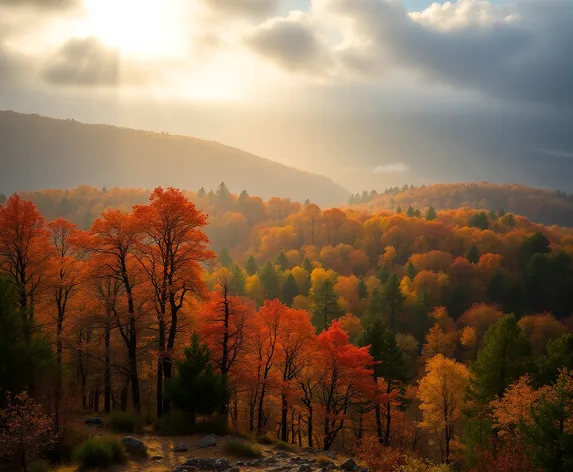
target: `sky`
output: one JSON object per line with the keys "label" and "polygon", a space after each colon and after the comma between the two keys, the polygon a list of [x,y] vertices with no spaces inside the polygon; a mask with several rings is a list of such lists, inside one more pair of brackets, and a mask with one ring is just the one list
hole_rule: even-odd
{"label": "sky", "polygon": [[409,183],[469,180],[514,181],[542,187],[570,188],[573,175],[573,0],[462,0],[432,3],[425,0],[0,0],[0,108],[84,121],[171,132],[216,140],[298,168],[327,175],[353,191]]}

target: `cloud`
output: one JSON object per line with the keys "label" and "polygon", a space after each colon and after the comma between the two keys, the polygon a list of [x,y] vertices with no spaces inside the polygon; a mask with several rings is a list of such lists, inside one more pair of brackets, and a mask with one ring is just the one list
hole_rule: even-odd
{"label": "cloud", "polygon": [[0,0],[0,6],[17,7],[32,7],[40,9],[68,9],[77,6],[80,2],[77,0]]}
{"label": "cloud", "polygon": [[117,50],[105,45],[96,38],[92,37],[72,38],[60,47],[43,72],[44,79],[50,83],[60,86],[113,86],[118,85],[120,78],[120,56]]}
{"label": "cloud", "polygon": [[367,44],[362,54],[370,54],[371,61],[389,64],[398,69],[409,71],[424,81],[449,85],[457,88],[475,90],[493,96],[512,100],[570,106],[573,101],[573,48],[573,2],[555,0],[539,1],[526,1],[516,4],[513,9],[493,7],[489,2],[466,0],[431,6],[423,12],[410,15],[400,2],[380,0],[320,0],[327,9],[352,20],[352,34]]}
{"label": "cloud", "polygon": [[373,170],[373,174],[400,174],[408,172],[410,170],[410,166],[402,162],[396,162],[398,163],[393,163],[381,165],[376,166]]}
{"label": "cloud", "polygon": [[302,12],[291,12],[287,18],[276,18],[270,19],[257,27],[254,32],[247,36],[246,42],[254,51],[290,71],[312,71],[326,74],[331,63],[331,59],[329,55],[329,47],[320,38],[310,17]]}
{"label": "cloud", "polygon": [[253,18],[267,18],[278,10],[279,0],[201,0],[203,4],[209,8],[213,12],[226,15],[235,15]]}

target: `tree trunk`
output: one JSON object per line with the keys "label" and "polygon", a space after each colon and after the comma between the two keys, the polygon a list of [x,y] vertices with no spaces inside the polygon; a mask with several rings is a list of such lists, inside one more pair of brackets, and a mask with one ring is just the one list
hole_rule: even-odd
{"label": "tree trunk", "polygon": [[287,419],[288,409],[288,402],[286,394],[282,392],[281,398],[282,402],[281,419],[281,441],[286,442],[287,440],[287,433],[288,423]]}
{"label": "tree trunk", "polygon": [[107,415],[110,411],[111,395],[111,365],[110,367],[111,355],[110,341],[111,335],[111,321],[110,316],[112,315],[108,312],[106,315],[105,329],[104,334],[105,351],[104,370],[104,410]]}
{"label": "tree trunk", "polygon": [[379,404],[376,404],[375,408],[376,422],[378,441],[382,444],[384,440],[383,437],[382,429],[381,416],[381,409]]}
{"label": "tree trunk", "polygon": [[164,366],[165,344],[165,324],[163,318],[159,319],[158,349],[159,353],[158,354],[157,375],[156,382],[156,399],[157,419],[162,416],[164,409],[164,402],[167,403],[166,398],[164,401],[163,390]]}
{"label": "tree trunk", "polygon": [[313,410],[312,406],[308,406],[308,424],[307,433],[308,441],[308,445],[311,449],[313,446]]}
{"label": "tree trunk", "polygon": [[391,407],[390,402],[387,402],[386,407],[386,429],[385,434],[384,443],[387,447],[389,444],[390,436],[391,416]]}
{"label": "tree trunk", "polygon": [[57,329],[56,336],[56,374],[55,399],[55,425],[56,433],[60,433],[60,410],[62,391],[62,353],[63,349],[62,342],[63,316],[62,310],[58,307]]}

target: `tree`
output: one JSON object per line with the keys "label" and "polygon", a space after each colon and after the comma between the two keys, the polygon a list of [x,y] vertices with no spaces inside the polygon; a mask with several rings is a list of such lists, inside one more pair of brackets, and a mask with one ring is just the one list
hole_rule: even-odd
{"label": "tree", "polygon": [[366,285],[363,279],[361,278],[360,277],[357,287],[358,297],[360,300],[365,299],[368,297],[368,290]]}
{"label": "tree", "polygon": [[277,255],[274,260],[274,264],[279,266],[280,270],[284,271],[284,270],[288,269],[289,263],[288,259],[285,254],[284,250],[281,250]]}
{"label": "tree", "polygon": [[233,266],[233,260],[229,253],[229,251],[225,248],[223,248],[219,254],[218,258],[219,264],[223,267],[229,268]]}
{"label": "tree", "polygon": [[425,217],[427,221],[432,221],[436,219],[437,217],[437,215],[435,210],[431,205],[426,213]]}
{"label": "tree", "polygon": [[54,444],[55,437],[52,430],[52,419],[43,412],[41,406],[30,398],[26,392],[22,392],[13,399],[4,410],[0,410],[0,464],[7,463],[11,470],[18,470],[27,471],[31,461]]}
{"label": "tree", "polygon": [[478,228],[484,230],[488,229],[490,224],[489,219],[487,212],[483,211],[478,211],[480,212],[476,212],[471,216],[468,225],[474,227]]}
{"label": "tree", "polygon": [[298,285],[292,273],[290,273],[285,280],[283,288],[283,295],[281,299],[287,306],[291,306],[293,301],[295,297],[299,295],[299,290]]}
{"label": "tree", "polygon": [[412,280],[414,280],[415,277],[417,272],[415,267],[411,260],[410,260],[407,265],[406,268],[406,275]]}
{"label": "tree", "polygon": [[[375,382],[376,384],[381,377],[385,382],[387,395],[400,389],[402,385],[407,379],[407,367],[401,349],[397,346],[395,334],[384,326],[382,320],[376,319],[367,326],[360,343],[363,346],[367,346],[372,357],[375,363],[373,371]],[[379,441],[388,446],[390,442],[391,420],[391,401],[386,401],[386,411],[385,432],[382,431],[381,411],[379,403],[376,403],[375,407],[377,430]]]}
{"label": "tree", "polygon": [[420,426],[432,432],[443,434],[444,444],[443,459],[446,463],[450,463],[450,444],[455,435],[455,430],[461,418],[465,392],[469,382],[470,375],[467,367],[453,360],[439,354],[427,361],[425,370],[426,374],[419,382],[419,388],[418,397],[421,402],[420,408],[423,414],[423,421]]}
{"label": "tree", "polygon": [[480,256],[479,250],[475,244],[471,244],[473,245],[471,246],[466,254],[466,259],[472,264],[476,264],[479,262]]}
{"label": "tree", "polygon": [[258,269],[254,256],[251,255],[247,260],[244,265],[245,270],[246,270],[248,275],[251,276],[257,273]]}
{"label": "tree", "polygon": [[311,302],[310,309],[313,316],[314,325],[323,330],[327,329],[331,320],[335,319],[343,314],[343,311],[338,304],[337,297],[334,291],[332,282],[327,278],[317,290]]}
{"label": "tree", "polygon": [[173,354],[179,322],[179,314],[187,298],[193,295],[204,298],[206,291],[206,286],[202,278],[202,264],[210,264],[216,255],[207,248],[209,241],[202,228],[207,224],[207,215],[196,209],[195,205],[178,189],[170,188],[166,190],[159,187],[152,192],[149,205],[139,205],[134,208],[133,216],[138,233],[135,255],[144,270],[153,289],[153,297],[157,320],[159,356],[157,368],[157,412],[159,417],[167,403],[162,401],[162,377],[166,380],[172,378]]}
{"label": "tree", "polygon": [[166,382],[166,397],[173,405],[189,414],[191,423],[195,424],[197,414],[210,414],[223,408],[228,402],[228,393],[227,380],[223,375],[215,373],[210,362],[211,353],[207,345],[201,342],[199,335],[195,332],[192,336],[190,345],[184,349],[184,359],[176,362],[176,374],[172,380]]}
{"label": "tree", "polygon": [[217,199],[220,201],[227,201],[230,197],[230,191],[226,184],[224,182],[220,182],[220,183],[217,188],[216,193]]}
{"label": "tree", "polygon": [[244,270],[240,266],[236,265],[232,267],[229,284],[229,289],[232,295],[242,296],[246,296],[246,275]]}
{"label": "tree", "polygon": [[405,311],[405,307],[404,303],[406,299],[402,292],[400,285],[400,281],[397,275],[393,274],[383,286],[382,294],[382,298],[384,305],[384,315],[388,326],[391,330],[395,330],[398,326],[400,315]]}
{"label": "tree", "polygon": [[278,275],[275,269],[275,267],[271,262],[267,262],[261,269],[259,273],[259,278],[263,286],[265,293],[265,298],[272,300],[280,297],[280,289]]}
{"label": "tree", "polygon": [[560,369],[564,367],[565,369],[573,370],[573,334],[565,333],[556,339],[548,340],[546,348],[546,354],[541,357],[538,361],[539,372],[538,379],[542,384],[549,384],[555,380],[559,374]]}

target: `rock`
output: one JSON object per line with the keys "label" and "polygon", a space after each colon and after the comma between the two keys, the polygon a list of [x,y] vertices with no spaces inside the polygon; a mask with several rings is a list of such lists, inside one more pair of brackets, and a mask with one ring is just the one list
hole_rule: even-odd
{"label": "rock", "polygon": [[261,464],[268,465],[273,465],[277,463],[279,461],[274,457],[268,457],[261,460]]}
{"label": "rock", "polygon": [[246,464],[242,461],[238,461],[236,464],[236,466],[246,466]]}
{"label": "rock", "polygon": [[173,470],[173,472],[181,472],[188,471],[186,472],[197,471],[212,471],[219,472],[228,471],[229,469],[233,469],[233,467],[229,461],[225,458],[194,458],[188,460],[184,463]]}
{"label": "rock", "polygon": [[307,447],[303,449],[305,450],[304,451],[310,454],[317,454],[318,452],[315,448]]}
{"label": "rock", "polygon": [[248,461],[247,461],[246,465],[250,467],[258,467],[262,465],[263,464],[262,459],[252,459]]}
{"label": "rock", "polygon": [[147,448],[141,440],[128,436],[123,438],[122,442],[124,446],[127,453],[131,455],[143,456],[147,456]]}
{"label": "rock", "polygon": [[175,445],[172,450],[176,453],[187,452],[189,449],[188,445],[181,443]]}
{"label": "rock", "polygon": [[297,472],[312,472],[312,468],[310,465],[306,464],[299,466]]}
{"label": "rock", "polygon": [[275,453],[275,457],[280,458],[286,458],[290,457],[290,453],[289,453],[286,451],[278,451]]}
{"label": "rock", "polygon": [[87,426],[91,426],[102,427],[104,426],[104,422],[102,418],[96,417],[91,417],[93,418],[88,418],[84,420],[83,424]]}
{"label": "rock", "polygon": [[336,459],[337,455],[336,452],[332,451],[323,451],[322,454],[323,455],[328,457],[332,459]]}
{"label": "rock", "polygon": [[217,437],[216,435],[212,434],[211,434],[204,437],[196,444],[196,448],[198,449],[211,447],[215,447],[217,443],[216,441]]}
{"label": "rock", "polygon": [[357,464],[355,462],[352,458],[349,458],[340,465],[340,469],[349,471],[357,468]]}
{"label": "rock", "polygon": [[158,461],[163,459],[163,456],[159,455],[154,455],[150,457],[150,460],[154,461]]}
{"label": "rock", "polygon": [[288,465],[285,465],[271,469],[269,469],[269,472],[283,472],[292,468],[292,466],[287,464]]}

